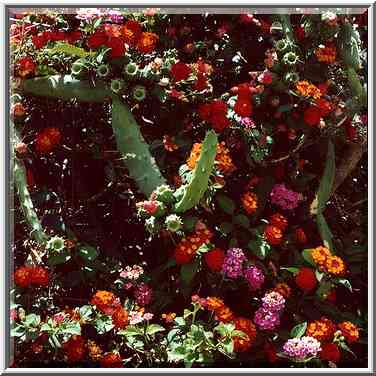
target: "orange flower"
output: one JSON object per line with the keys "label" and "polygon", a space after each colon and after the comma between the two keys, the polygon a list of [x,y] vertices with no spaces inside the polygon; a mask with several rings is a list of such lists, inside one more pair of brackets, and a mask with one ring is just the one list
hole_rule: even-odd
{"label": "orange flower", "polygon": [[118,297],[116,297],[113,293],[106,291],[100,290],[96,292],[96,293],[91,300],[91,304],[94,305],[101,311],[107,315],[112,315],[115,311],[121,307],[120,301]]}
{"label": "orange flower", "polygon": [[225,306],[223,300],[217,297],[208,297],[206,300],[207,308],[210,310],[215,311]]}
{"label": "orange flower", "polygon": [[92,340],[88,340],[87,345],[89,356],[93,361],[99,361],[102,355],[102,351],[100,347],[93,341]]}
{"label": "orange flower", "polygon": [[359,338],[359,331],[356,325],[348,321],[346,321],[339,324],[338,327],[341,331],[342,334],[349,343],[351,343],[356,342]]}
{"label": "orange flower", "polygon": [[330,64],[335,62],[337,52],[335,47],[333,46],[321,46],[315,49],[315,54],[319,62]]}
{"label": "orange flower", "polygon": [[131,46],[133,46],[136,42],[142,32],[142,28],[140,24],[136,21],[130,20],[128,20],[122,28],[121,33],[122,39],[123,37],[124,42]]}
{"label": "orange flower", "polygon": [[31,283],[38,286],[48,286],[49,280],[49,273],[47,269],[41,266],[36,266],[31,269]]}
{"label": "orange flower", "polygon": [[141,52],[146,54],[150,53],[154,50],[159,39],[159,38],[155,33],[147,32],[142,32],[139,39],[137,43],[137,49]]}
{"label": "orange flower", "polygon": [[129,322],[128,313],[124,308],[120,307],[113,313],[112,317],[112,321],[115,327],[118,328],[122,329],[126,327],[127,326]]}
{"label": "orange flower", "polygon": [[198,230],[193,234],[181,240],[175,249],[175,257],[177,264],[185,264],[190,262],[194,257],[197,251],[203,244],[208,243],[213,235],[211,231],[205,228],[205,229]]}
{"label": "orange flower", "polygon": [[257,196],[254,192],[246,192],[242,197],[241,199],[243,208],[248,214],[252,214],[255,213],[258,207]]}
{"label": "orange flower", "polygon": [[320,320],[316,320],[308,324],[306,331],[306,335],[309,336],[316,338],[319,342],[326,341],[331,341],[336,330],[336,327],[334,323],[330,320],[326,318],[321,318]]}
{"label": "orange flower", "polygon": [[343,261],[340,257],[336,256],[328,256],[325,262],[325,269],[330,273],[336,275],[343,275],[346,269],[345,265]]}
{"label": "orange flower", "polygon": [[234,320],[234,315],[230,308],[226,306],[223,306],[215,311],[216,318],[220,321],[226,323]]}
{"label": "orange flower", "polygon": [[[228,174],[232,173],[235,169],[229,150],[226,146],[225,142],[222,142],[217,145],[217,150],[215,160],[216,168],[224,174]],[[190,155],[186,163],[191,171],[194,169],[200,156],[202,147],[202,143],[195,143],[192,148]]]}
{"label": "orange flower", "polygon": [[305,97],[313,97],[311,98],[317,99],[321,97],[322,95],[321,91],[314,85],[310,83],[307,81],[298,81],[296,85],[296,89],[299,94]]}
{"label": "orange flower", "polygon": [[275,286],[274,291],[275,291],[281,294],[284,298],[288,298],[290,296],[291,292],[291,288],[285,283],[279,283]]}
{"label": "orange flower", "polygon": [[267,242],[271,245],[278,245],[282,242],[283,238],[283,234],[281,229],[275,226],[271,225],[267,225],[264,231],[264,235]]}
{"label": "orange flower", "polygon": [[244,332],[246,336],[244,337],[233,337],[234,343],[234,352],[244,352],[248,350],[254,342],[257,334],[255,325],[253,324],[251,320],[241,317],[234,319],[235,329]]}
{"label": "orange flower", "polygon": [[303,229],[301,228],[299,228],[295,230],[295,238],[297,242],[297,243],[304,244],[307,242],[307,237]]}
{"label": "orange flower", "polygon": [[283,215],[279,213],[276,213],[272,215],[269,222],[270,222],[270,224],[276,227],[277,227],[283,231],[285,231],[288,225],[288,221],[287,220]]}
{"label": "orange flower", "polygon": [[329,249],[325,247],[321,246],[320,246],[313,249],[312,248],[311,254],[312,258],[316,264],[317,264],[322,267],[323,267],[327,259],[327,258],[331,256],[331,253]]}
{"label": "orange flower", "polygon": [[176,317],[176,313],[172,313],[174,312],[170,313],[162,314],[161,317],[167,324],[172,323]]}

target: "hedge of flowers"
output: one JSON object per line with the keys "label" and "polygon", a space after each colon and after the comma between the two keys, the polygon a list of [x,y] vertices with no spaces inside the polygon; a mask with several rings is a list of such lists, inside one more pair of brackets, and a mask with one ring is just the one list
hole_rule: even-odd
{"label": "hedge of flowers", "polygon": [[69,14],[50,12],[11,14],[10,39],[11,95],[10,118],[13,179],[15,192],[11,324],[13,367],[363,367],[367,365],[367,298],[366,169],[367,89],[367,14],[341,14],[328,11],[317,14],[265,15],[251,14],[170,14],[157,9],[146,9],[140,13],[119,9],[83,8]]}

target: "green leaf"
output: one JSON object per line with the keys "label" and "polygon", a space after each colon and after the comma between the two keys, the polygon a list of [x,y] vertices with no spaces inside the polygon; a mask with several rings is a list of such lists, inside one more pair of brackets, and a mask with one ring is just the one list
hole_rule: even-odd
{"label": "green leaf", "polygon": [[352,286],[349,280],[342,278],[338,278],[333,280],[334,283],[342,285],[349,289],[352,293],[353,290],[352,289]]}
{"label": "green leaf", "polygon": [[352,354],[354,358],[357,358],[354,352],[348,347],[346,343],[341,341],[340,343],[339,341],[339,346],[346,351]]}
{"label": "green leaf", "polygon": [[99,335],[100,334],[104,334],[110,331],[114,326],[112,323],[112,319],[110,316],[106,316],[104,315],[102,316],[101,316],[94,321],[94,325]]}
{"label": "green leaf", "polygon": [[231,215],[234,213],[236,206],[233,200],[223,194],[219,194],[216,198],[218,205],[224,212]]}
{"label": "green leaf", "polygon": [[48,265],[53,266],[64,263],[70,260],[71,259],[71,255],[68,250],[64,249],[57,254],[50,253],[47,261]]}
{"label": "green leaf", "polygon": [[263,260],[271,251],[271,247],[265,240],[260,237],[260,238],[257,239],[249,242],[248,244],[248,248],[259,258]]}
{"label": "green leaf", "polygon": [[199,218],[195,216],[188,216],[183,219],[183,226],[185,231],[189,232],[193,231]]}
{"label": "green leaf", "polygon": [[174,320],[175,323],[180,326],[184,326],[186,323],[184,318],[182,317],[176,317]]}
{"label": "green leaf", "polygon": [[62,329],[62,333],[67,334],[76,335],[80,335],[81,333],[81,328],[80,323],[76,321],[74,321],[67,323]]}
{"label": "green leaf", "polygon": [[327,297],[332,288],[332,282],[328,281],[324,282],[322,282],[316,292],[316,294],[321,300],[325,300]]}
{"label": "green leaf", "polygon": [[321,282],[322,278],[324,277],[325,273],[318,271],[320,270],[315,270],[315,274],[316,278],[318,281],[319,282]]}
{"label": "green leaf", "polygon": [[165,328],[160,325],[156,324],[151,324],[147,327],[146,332],[146,334],[151,335],[152,335],[158,332],[165,331]]}
{"label": "green leaf", "polygon": [[316,267],[316,264],[313,259],[311,253],[312,250],[310,249],[304,249],[302,252],[302,256],[305,261],[311,265]]}
{"label": "green leaf", "polygon": [[131,337],[141,335],[143,335],[143,333],[142,329],[134,325],[128,325],[126,329],[119,331],[118,334],[123,335],[127,337]]}
{"label": "green leaf", "polygon": [[197,259],[192,262],[188,264],[185,264],[181,266],[180,276],[182,281],[184,285],[188,286],[191,282],[195,276],[199,268],[199,259],[198,261]]}
{"label": "green leaf", "polygon": [[335,252],[333,241],[333,236],[323,214],[322,213],[318,213],[316,217],[319,232],[321,237],[323,241],[324,246],[328,248],[332,253],[336,253]]}
{"label": "green leaf", "polygon": [[74,46],[65,42],[59,42],[61,41],[57,42],[53,48],[48,51],[49,54],[59,53],[63,53],[67,55],[81,57],[79,58],[83,58],[94,54],[93,52],[91,53],[86,51],[82,48]]}
{"label": "green leaf", "polygon": [[321,179],[317,195],[318,203],[318,212],[321,212],[325,207],[326,203],[330,197],[333,186],[334,179],[335,175],[335,153],[334,144],[329,139],[328,144],[328,149],[324,171],[323,175]]}
{"label": "green leaf", "polygon": [[290,335],[293,338],[298,338],[302,337],[305,333],[307,326],[307,322],[304,322],[297,325],[291,330]]}
{"label": "green leaf", "polygon": [[81,246],[78,250],[78,254],[84,261],[89,262],[94,260],[98,255],[99,254],[96,248],[88,245],[84,245],[86,246]]}
{"label": "green leaf", "polygon": [[293,274],[297,274],[299,272],[299,268],[295,267],[280,267],[281,270],[285,270]]}
{"label": "green leaf", "polygon": [[12,329],[11,327],[10,336],[13,337],[21,337],[25,335],[25,328],[21,325],[16,323],[14,327]]}
{"label": "green leaf", "polygon": [[241,226],[247,229],[250,227],[250,221],[248,217],[242,214],[238,214],[240,215],[236,215],[233,219],[234,224],[237,225]]}
{"label": "green leaf", "polygon": [[40,323],[41,321],[40,316],[32,313],[32,314],[27,315],[24,321],[23,322],[24,325],[30,327],[37,327]]}

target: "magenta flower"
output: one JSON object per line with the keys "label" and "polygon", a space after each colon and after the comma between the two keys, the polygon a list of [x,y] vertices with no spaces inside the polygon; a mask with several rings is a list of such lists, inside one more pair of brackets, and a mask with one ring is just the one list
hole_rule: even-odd
{"label": "magenta flower", "polygon": [[277,312],[270,311],[262,307],[260,307],[255,313],[253,322],[262,330],[272,330],[279,326],[280,322],[279,313]]}
{"label": "magenta flower", "polygon": [[237,278],[241,276],[243,272],[242,269],[242,265],[243,263],[246,259],[246,257],[241,249],[237,248],[232,248],[227,251],[227,253],[222,268],[222,272],[227,276],[231,278]]}
{"label": "magenta flower", "polygon": [[265,277],[261,269],[253,265],[251,266],[250,266],[244,270],[244,276],[252,290],[256,290],[260,288],[264,282]]}
{"label": "magenta flower", "polygon": [[290,209],[288,210],[294,209],[298,206],[301,199],[301,194],[288,189],[284,184],[275,184],[270,194],[271,198],[271,203],[281,207],[283,209]]}
{"label": "magenta flower", "polygon": [[275,312],[279,312],[284,309],[285,304],[285,300],[283,296],[279,293],[275,291],[272,291],[264,296],[262,299],[263,304],[262,305],[263,308],[269,311]]}
{"label": "magenta flower", "polygon": [[321,346],[319,341],[312,337],[306,336],[305,337],[289,339],[283,346],[283,352],[287,355],[298,360],[301,360],[309,356],[316,356],[321,350]]}
{"label": "magenta flower", "polygon": [[151,302],[152,298],[152,290],[147,284],[143,283],[142,283],[135,289],[134,296],[138,305],[143,306],[147,305]]}

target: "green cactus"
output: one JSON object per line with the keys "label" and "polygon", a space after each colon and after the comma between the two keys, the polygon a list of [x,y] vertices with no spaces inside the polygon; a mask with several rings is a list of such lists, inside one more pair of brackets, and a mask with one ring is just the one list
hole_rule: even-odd
{"label": "green cactus", "polygon": [[114,96],[112,103],[112,126],[116,139],[118,150],[121,152],[130,175],[136,182],[143,193],[148,197],[156,187],[166,183],[158,168],[157,164],[151,154],[147,143],[146,143],[134,118],[127,106]]}
{"label": "green cactus", "polygon": [[88,102],[103,102],[106,98],[111,97],[112,94],[109,88],[102,82],[98,82],[94,85],[88,81],[83,81],[76,79],[69,75],[61,76],[60,74],[38,78],[23,80],[21,84],[21,89],[25,92],[37,96],[41,96],[65,99],[68,100],[75,98],[79,101]]}
{"label": "green cactus", "polygon": [[112,98],[112,125],[115,135],[118,149],[123,156],[124,162],[128,169],[131,177],[134,178],[140,189],[148,197],[154,189],[160,185],[165,184],[165,180],[162,176],[155,161],[150,152],[148,144],[145,141],[133,116],[126,105],[122,103],[118,97],[112,94],[110,89],[99,81],[95,86],[91,82],[77,80],[68,75],[66,76],[53,76],[24,80],[21,87],[26,92],[38,96],[43,96],[66,99],[70,99],[75,98],[79,101],[90,102],[101,102],[108,98]]}
{"label": "green cactus", "polygon": [[351,23],[346,23],[342,25],[338,38],[338,43],[339,53],[342,59],[345,66],[349,68],[353,68],[356,72],[361,68],[361,64],[359,50],[359,38]]}
{"label": "green cactus", "polygon": [[356,72],[353,68],[348,68],[347,70],[347,74],[349,86],[352,93],[357,102],[360,106],[365,107],[367,106],[367,94],[359,79],[359,78]]}
{"label": "green cactus", "polygon": [[203,196],[208,186],[209,179],[213,168],[216,154],[218,139],[216,133],[213,131],[208,131],[202,146],[200,157],[193,171],[191,181],[183,188],[183,192],[182,196],[175,206],[175,211],[177,213],[186,211],[197,205]]}

